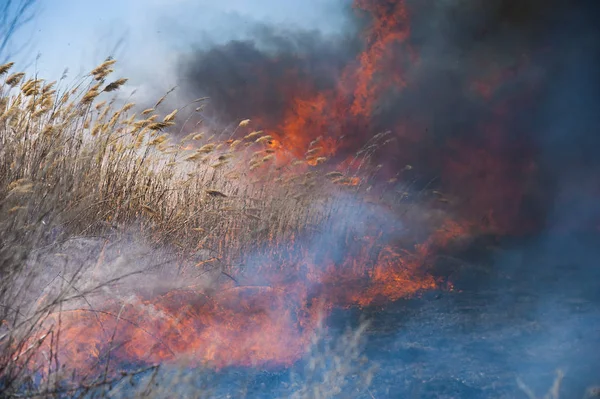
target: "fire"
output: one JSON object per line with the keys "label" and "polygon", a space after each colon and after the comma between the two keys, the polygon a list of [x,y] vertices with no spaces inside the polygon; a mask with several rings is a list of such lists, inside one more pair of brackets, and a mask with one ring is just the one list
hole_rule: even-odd
{"label": "fire", "polygon": [[[345,237],[352,249],[341,259],[330,252],[317,257],[295,247],[296,243],[277,243],[273,245],[289,245],[302,254],[288,264],[271,264],[268,260],[260,266],[256,281],[247,281],[239,285],[231,283],[218,288],[217,293],[210,295],[198,290],[178,290],[153,298],[144,298],[136,293],[128,304],[107,303],[102,312],[81,310],[64,313],[61,323],[65,332],[61,356],[69,365],[90,370],[110,353],[113,360],[135,363],[154,363],[182,359],[219,368],[231,365],[256,366],[284,366],[292,364],[307,351],[311,336],[324,316],[334,307],[367,306],[398,300],[438,286],[440,282],[425,272],[439,253],[452,243],[482,228],[495,232],[510,230],[510,218],[516,215],[525,183],[521,174],[525,161],[506,162],[502,150],[512,145],[497,124],[485,127],[489,132],[484,142],[467,145],[459,140],[449,144],[456,152],[442,160],[442,181],[454,183],[471,201],[464,204],[471,214],[463,219],[448,220],[428,237],[409,246],[379,241],[383,234],[375,224],[363,237]],[[409,10],[404,0],[354,0],[355,9],[370,16],[372,22],[364,35],[363,51],[341,71],[340,80],[334,88],[317,91],[307,81],[290,101],[280,120],[274,122],[270,115],[249,115],[253,125],[264,125],[264,135],[272,137],[261,144],[268,150],[273,150],[279,166],[293,159],[300,159],[313,166],[338,155],[347,143],[343,137],[364,136],[372,126],[378,103],[383,96],[405,90],[410,84],[405,74],[407,64],[419,62],[417,54],[408,42],[411,34]],[[486,80],[473,82],[474,91],[487,100],[491,100],[505,73],[499,73]],[[356,187],[363,181],[361,176],[344,177],[333,180],[337,184]],[[351,167],[346,153],[337,159],[339,168]],[[505,196],[498,196],[498,186],[503,188]],[[488,219],[485,223],[479,220],[483,214]],[[246,123],[239,131],[245,134]],[[396,127],[405,125],[396,121]]]}
{"label": "fire", "polygon": [[361,181],[360,177],[359,177],[353,176],[355,177],[344,177],[333,180],[334,183],[347,186],[355,186],[359,185]]}
{"label": "fire", "polygon": [[[439,282],[426,272],[425,266],[432,264],[438,252],[455,240],[470,234],[470,226],[449,220],[423,242],[414,245],[413,249],[402,249],[385,237],[398,235],[398,226],[375,224],[376,220],[365,219],[365,236],[357,236],[346,232],[346,243],[340,248],[326,242],[317,254],[300,239],[272,249],[259,259],[259,267],[248,277],[239,283],[231,281],[222,284],[211,294],[197,288],[177,289],[158,296],[148,297],[135,292],[125,304],[108,299],[102,308],[64,311],[51,320],[61,325],[61,344],[59,354],[60,362],[87,374],[109,359],[117,364],[150,364],[186,360],[189,364],[221,368],[233,365],[255,367],[288,367],[306,352],[321,321],[335,307],[379,305],[438,287]],[[284,264],[268,264],[282,250],[292,255]],[[334,226],[333,234],[338,237],[344,230],[337,231]],[[335,252],[346,253],[341,259]]]}
{"label": "fire", "polygon": [[352,114],[356,116],[370,116],[383,91],[395,86],[401,88],[406,84],[401,68],[394,70],[383,78],[379,75],[382,70],[388,71],[393,64],[396,51],[392,51],[394,46],[404,43],[410,34],[410,28],[407,8],[404,0],[381,2],[370,0],[356,0],[353,6],[371,14],[374,22],[366,35],[367,48],[358,58],[358,66],[346,71],[347,76],[346,83],[350,80],[355,81],[352,104],[350,108]]}
{"label": "fire", "polygon": [[[343,163],[372,134],[381,128],[378,107],[390,97],[398,98],[418,91],[420,83],[408,71],[418,69],[420,60],[418,50],[411,41],[411,7],[403,0],[354,0],[353,7],[358,14],[368,19],[369,23],[362,35],[362,50],[336,73],[338,77],[334,86],[319,91],[310,77],[296,71],[290,72],[294,84],[283,81],[279,82],[283,88],[285,108],[280,116],[270,115],[267,109],[263,115],[249,115],[271,135],[276,138],[281,148],[300,158],[305,157],[308,164],[314,166],[326,158]],[[534,87],[526,87],[515,94],[503,89],[513,83],[530,63],[527,55],[520,54],[514,61],[499,65],[487,59],[477,60],[478,72],[464,83],[464,91],[475,97],[473,101],[489,110],[490,117],[460,135],[435,144],[425,133],[436,120],[428,120],[427,111],[412,120],[411,115],[399,116],[383,128],[393,130],[392,134],[403,144],[391,147],[386,154],[407,164],[419,161],[421,153],[421,167],[434,178],[440,177],[441,187],[460,197],[469,198],[462,203],[465,217],[481,221],[481,228],[493,233],[522,231],[525,227],[516,223],[516,219],[521,218],[524,196],[534,171],[530,143],[510,132],[510,110],[524,103]],[[314,150],[309,144],[320,137],[319,153],[310,156],[305,152]],[[357,179],[338,182],[347,185],[358,185]],[[435,149],[420,153],[425,146]],[[519,154],[522,159],[516,159],[512,154]]]}
{"label": "fire", "polygon": [[[356,59],[343,69],[339,83],[334,89],[319,91],[311,90],[311,85],[307,81],[305,88],[292,99],[289,106],[286,110],[282,121],[267,131],[279,137],[284,147],[299,156],[316,137],[324,137],[321,144],[323,156],[329,157],[335,155],[341,144],[340,139],[350,130],[367,129],[377,102],[385,92],[393,89],[400,90],[406,85],[402,68],[397,67],[402,61],[395,58],[398,49],[410,35],[410,27],[407,9],[404,1],[398,0],[383,3],[371,0],[355,0],[354,7],[358,10],[370,14],[373,20],[373,24],[364,37],[365,49]],[[405,49],[411,56],[415,56],[411,49],[404,45]],[[262,120],[259,115],[255,120]]]}
{"label": "fire", "polygon": [[289,306],[287,296],[270,287],[235,287],[224,291],[215,297],[209,298],[199,292],[189,291],[173,291],[148,301],[138,297],[115,312],[96,313],[81,310],[63,314],[65,344],[62,355],[67,364],[90,369],[106,355],[110,345],[117,345],[121,348],[112,355],[116,361],[139,363],[154,363],[186,359],[193,365],[208,365],[219,368],[234,364],[244,366],[288,364],[300,356],[310,339],[309,330],[302,325],[317,325],[317,314],[308,314],[298,318],[298,310]]}

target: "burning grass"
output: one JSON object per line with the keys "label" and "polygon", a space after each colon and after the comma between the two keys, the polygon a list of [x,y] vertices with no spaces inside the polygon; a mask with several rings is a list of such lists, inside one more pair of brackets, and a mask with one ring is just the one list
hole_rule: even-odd
{"label": "burning grass", "polygon": [[[112,77],[115,60],[109,59],[71,86],[12,72],[12,63],[0,66],[0,388],[10,395],[85,396],[100,389],[99,394],[114,395],[113,388],[147,378],[138,395],[169,396],[174,388],[157,393],[158,366],[176,367],[185,362],[184,373],[190,369],[215,373],[239,366],[273,371],[309,358],[300,383],[286,397],[348,397],[344,379],[360,372],[355,358],[356,334],[343,337],[333,351],[310,351],[324,318],[335,309],[381,305],[437,288],[444,282],[430,274],[438,256],[483,231],[487,233],[513,232],[530,179],[536,174],[527,141],[516,146],[500,117],[511,112],[498,94],[505,73],[482,80],[464,79],[478,103],[483,102],[498,114],[484,128],[485,140],[470,143],[469,135],[452,143],[441,143],[435,157],[443,156],[447,144],[454,154],[437,161],[418,150],[428,139],[418,132],[428,125],[402,113],[381,117],[398,94],[429,86],[411,82],[411,69],[422,60],[411,38],[411,14],[407,1],[356,0],[352,3],[362,16],[368,19],[361,47],[352,60],[331,69],[336,78],[324,79],[324,88],[301,70],[281,74],[290,87],[268,76],[283,105],[275,113],[271,102],[224,132],[206,128],[200,120],[206,97],[174,110],[164,108],[168,92],[150,108],[141,110],[110,96],[124,88],[128,79]],[[395,170],[374,160],[385,158],[384,146],[397,160],[423,167],[427,162],[437,164],[426,175],[440,175],[440,185],[453,194],[436,191],[431,182],[416,190],[412,165]],[[260,102],[262,87],[228,99]],[[367,137],[376,125],[394,130]],[[118,391],[125,397],[135,395],[127,389]],[[523,156],[509,157],[514,148]],[[548,396],[557,397],[558,384]]]}
{"label": "burning grass", "polygon": [[[182,110],[161,110],[161,103],[136,115],[134,104],[107,98],[127,81],[109,79],[114,60],[107,60],[86,79],[68,88],[5,69],[0,94],[0,262],[1,270],[0,385],[8,395],[59,397],[95,395],[166,397],[189,378],[190,370],[203,370],[209,375],[240,366],[274,371],[295,366],[300,359],[308,363],[284,395],[295,397],[333,397],[360,391],[367,395],[371,369],[358,353],[358,335],[351,333],[327,350],[315,350],[315,338],[322,337],[321,322],[335,308],[377,306],[445,284],[429,273],[439,254],[477,234],[477,226],[453,216],[450,204],[439,191],[411,191],[408,165],[392,179],[377,178],[382,166],[371,163],[373,153],[390,138],[386,133],[374,135],[354,157],[335,165],[322,156],[320,139],[313,140],[300,157],[265,132],[253,130],[252,120],[242,120],[234,131],[210,132],[198,126],[180,140],[175,129]],[[175,379],[169,370],[182,366]],[[348,378],[361,382],[348,387]]]}
{"label": "burning grass", "polygon": [[[6,76],[0,91],[0,208],[2,289],[0,299],[2,316],[0,378],[6,392],[18,392],[26,378],[38,376],[48,392],[58,389],[66,374],[84,387],[116,377],[122,364],[151,365],[191,358],[196,366],[224,367],[232,365],[289,366],[306,353],[322,317],[334,306],[359,306],[402,298],[438,284],[425,270],[439,248],[468,232],[443,214],[398,201],[376,205],[389,188],[372,185],[379,167],[369,167],[369,157],[383,135],[375,136],[350,164],[331,165],[316,151],[318,140],[310,144],[306,161],[300,162],[269,135],[252,131],[251,120],[241,121],[235,132],[193,132],[182,139],[162,131],[174,125],[179,111],[160,111],[161,99],[154,108],[135,115],[135,105],[104,97],[127,83],[125,79],[108,80],[115,60],[109,59],[72,87],[57,87],[55,82],[27,78],[19,73]],[[108,262],[106,247],[120,245],[119,256],[128,253],[140,240],[150,249],[171,248],[168,261],[140,264],[135,260]],[[158,284],[144,280],[151,269],[155,276],[171,276],[184,285],[164,284],[162,293],[149,293],[147,288]],[[84,246],[75,251],[89,256],[73,260],[67,242],[93,238],[96,251]],[[423,231],[410,231],[411,218],[429,218]],[[126,293],[115,294],[110,288],[121,284]],[[135,236],[136,244],[120,244]]]}
{"label": "burning grass", "polygon": [[[184,362],[186,370],[217,370],[247,366],[276,370],[308,358],[301,381],[295,381],[286,394],[295,397],[327,397],[348,395],[346,377],[360,375],[360,391],[370,384],[369,369],[357,352],[359,334],[349,332],[332,349],[313,351],[323,320],[333,308],[377,305],[414,295],[444,283],[428,273],[439,254],[477,233],[477,226],[452,216],[451,208],[438,191],[412,192],[402,173],[382,184],[377,178],[382,166],[371,164],[371,155],[390,138],[384,133],[376,135],[351,159],[336,165],[321,156],[320,138],[312,141],[300,159],[270,135],[252,129],[252,120],[242,120],[232,133],[195,130],[182,139],[166,131],[175,128],[180,110],[160,110],[164,97],[151,109],[135,114],[136,105],[104,97],[124,86],[126,79],[109,80],[115,60],[107,60],[82,81],[69,88],[19,73],[9,74],[11,64],[0,67],[5,80],[0,89],[0,315],[0,388],[9,395],[59,397],[110,394],[167,396],[170,391],[156,392],[159,365],[174,367]],[[125,382],[139,385],[132,392],[123,388]]]}

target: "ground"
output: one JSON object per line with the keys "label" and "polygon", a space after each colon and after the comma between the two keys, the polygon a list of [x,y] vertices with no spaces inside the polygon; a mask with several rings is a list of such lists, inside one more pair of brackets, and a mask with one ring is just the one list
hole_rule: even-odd
{"label": "ground", "polygon": [[[549,390],[560,368],[565,374],[561,390],[561,398],[581,398],[589,387],[600,382],[600,358],[595,349],[600,348],[600,271],[594,263],[600,249],[593,246],[598,237],[548,236],[502,244],[479,264],[472,260],[458,272],[452,274],[456,288],[452,291],[434,291],[384,307],[336,311],[329,319],[329,333],[335,335],[341,326],[358,323],[359,318],[366,316],[370,321],[365,352],[370,360],[378,364],[370,390],[345,393],[354,397],[371,398],[527,398],[517,385],[518,377],[541,398]],[[289,372],[258,372],[250,377],[240,370],[230,370],[222,375],[225,384],[234,376],[248,381],[250,398],[286,397]]]}

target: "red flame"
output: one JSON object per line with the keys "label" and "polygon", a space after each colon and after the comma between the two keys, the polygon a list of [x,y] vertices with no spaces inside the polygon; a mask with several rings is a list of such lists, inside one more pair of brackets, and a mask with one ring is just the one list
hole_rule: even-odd
{"label": "red flame", "polygon": [[[134,362],[162,362],[186,358],[194,362],[221,367],[229,365],[289,365],[304,354],[321,317],[334,306],[365,306],[399,299],[438,286],[436,280],[424,272],[424,267],[432,262],[439,250],[476,229],[498,232],[510,230],[518,212],[526,178],[522,174],[530,165],[526,159],[507,164],[503,150],[514,144],[505,139],[500,122],[485,126],[486,138],[481,142],[467,144],[459,140],[450,144],[456,151],[445,158],[442,180],[459,189],[465,198],[464,209],[470,210],[462,222],[448,220],[429,237],[409,251],[394,245],[378,243],[376,232],[353,244],[360,250],[340,261],[326,258],[316,264],[308,254],[293,265],[264,265],[260,273],[263,283],[244,286],[225,285],[217,295],[208,296],[196,290],[170,292],[148,300],[138,296],[127,305],[107,304],[105,314],[81,310],[63,314],[62,324],[64,331],[61,357],[72,366],[87,370],[103,360],[113,345],[112,359]],[[317,92],[310,90],[310,84],[292,100],[281,121],[267,127],[264,132],[275,137],[268,145],[275,150],[285,149],[315,165],[318,157],[335,155],[343,143],[341,138],[350,130],[368,132],[377,103],[386,93],[403,91],[410,83],[404,75],[406,63],[417,63],[418,57],[408,42],[411,33],[408,8],[403,0],[355,0],[354,8],[371,16],[372,22],[364,36],[364,49],[355,60],[345,67],[338,85],[334,89]],[[486,79],[473,82],[475,93],[492,102],[496,87],[507,74],[498,73]],[[338,183],[352,186],[360,184],[360,177],[351,177]],[[270,120],[266,115],[249,116],[258,123]],[[321,136],[317,145],[309,145]]]}
{"label": "red flame", "polygon": [[[325,266],[309,265],[303,277],[294,278],[292,282],[282,282],[275,274],[269,284],[260,286],[222,287],[220,293],[210,296],[195,290],[178,290],[147,300],[138,295],[128,304],[107,303],[102,311],[80,310],[61,313],[61,346],[59,354],[61,363],[88,373],[104,361],[113,346],[111,358],[114,362],[153,363],[186,359],[193,364],[208,365],[219,368],[231,365],[254,366],[290,365],[305,353],[322,316],[333,306],[368,305],[386,300],[395,300],[436,286],[436,280],[420,271],[436,238],[416,247],[415,253],[400,253],[390,247],[383,249],[369,271],[365,266],[366,258],[360,257],[345,260],[342,264]],[[299,275],[300,270],[286,269],[286,273]],[[368,256],[368,246],[363,249],[361,256]],[[309,286],[314,286],[314,292],[309,292]]]}
{"label": "red flame", "polygon": [[[326,138],[320,143],[323,155],[328,156],[335,154],[340,144],[338,140],[350,129],[367,129],[371,115],[378,100],[385,91],[394,89],[401,90],[406,84],[402,68],[398,68],[399,60],[394,58],[399,49],[407,51],[413,57],[413,51],[407,46],[402,46],[410,34],[408,14],[404,1],[393,1],[381,2],[369,0],[355,0],[354,8],[369,13],[373,19],[373,24],[364,37],[365,48],[356,59],[343,69],[340,81],[335,89],[320,92],[308,90],[311,85],[307,82],[305,92],[297,93],[280,124],[268,130],[269,134],[277,135],[288,150],[295,151],[296,155],[301,155],[311,141],[322,136]],[[265,120],[260,116],[256,116],[258,121]]]}
{"label": "red flame", "polygon": [[313,254],[304,251],[300,258],[283,265],[264,264],[241,286],[231,281],[220,286],[216,294],[207,294],[198,289],[179,289],[151,298],[135,295],[125,304],[107,301],[102,309],[82,309],[63,312],[53,318],[56,322],[60,316],[61,333],[60,362],[83,373],[90,373],[109,359],[113,364],[126,363],[154,363],[187,360],[193,365],[207,365],[217,368],[233,365],[270,367],[290,365],[307,351],[314,333],[323,317],[334,307],[363,306],[383,303],[414,295],[420,291],[437,287],[439,283],[422,268],[432,263],[437,252],[455,240],[470,234],[468,226],[448,221],[424,242],[414,246],[414,250],[402,250],[388,244],[381,247],[379,237],[386,235],[374,226],[365,237],[349,237],[352,253],[341,260],[330,258],[328,253],[317,264]]}

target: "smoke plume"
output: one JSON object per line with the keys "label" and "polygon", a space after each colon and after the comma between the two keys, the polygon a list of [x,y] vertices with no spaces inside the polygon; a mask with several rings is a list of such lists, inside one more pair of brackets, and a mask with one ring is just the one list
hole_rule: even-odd
{"label": "smoke plume", "polygon": [[[595,161],[590,151],[595,116],[590,112],[598,97],[583,76],[595,79],[587,66],[596,56],[592,44],[597,32],[586,13],[586,2],[532,0],[517,2],[504,0],[447,2],[429,1],[354,1],[354,12],[347,15],[349,28],[337,35],[286,29],[265,24],[257,26],[251,39],[203,48],[183,58],[180,65],[182,86],[195,96],[210,96],[211,105],[205,116],[222,122],[253,118],[261,129],[276,131],[293,146],[304,144],[320,135],[341,139],[335,155],[341,158],[354,153],[372,134],[391,129],[397,140],[379,153],[380,160],[399,168],[407,164],[416,166],[423,181],[438,178],[443,188],[461,197],[465,209],[504,232],[530,231],[545,225],[560,181],[569,180],[555,166],[577,159],[580,167],[572,166],[569,175],[589,173],[582,164]],[[297,140],[297,135],[304,135],[307,141]],[[574,100],[565,104],[565,95]],[[570,108],[575,105],[577,115]]]}

